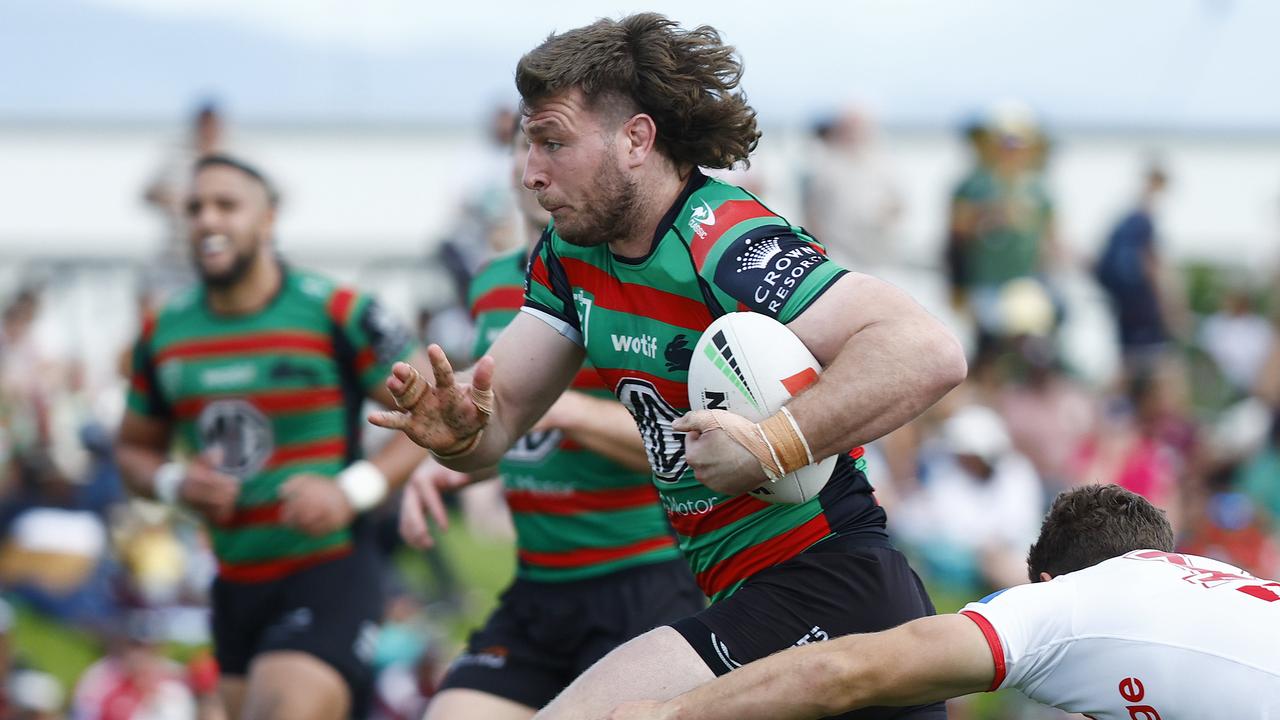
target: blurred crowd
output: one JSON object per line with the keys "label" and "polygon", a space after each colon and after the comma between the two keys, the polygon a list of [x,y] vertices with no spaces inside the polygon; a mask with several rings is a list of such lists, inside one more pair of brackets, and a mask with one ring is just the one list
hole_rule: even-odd
{"label": "blurred crowd", "polygon": [[[1113,482],[1143,495],[1168,512],[1185,551],[1221,559],[1265,577],[1280,577],[1280,316],[1272,283],[1252,282],[1230,268],[1189,269],[1173,263],[1161,243],[1162,196],[1172,178],[1156,156],[1134,177],[1132,201],[1093,257],[1072,257],[1058,240],[1054,194],[1046,175],[1053,161],[1052,138],[1027,107],[1004,102],[963,128],[971,165],[951,191],[948,234],[923,267],[945,287],[945,311],[970,342],[970,379],[931,411],[870,447],[870,477],[888,511],[894,538],[910,553],[942,610],[1026,579],[1024,555],[1051,497],[1074,484]],[[106,383],[41,343],[42,288],[35,282],[6,293],[0,327],[0,590],[0,718],[219,718],[216,665],[208,653],[206,593],[216,567],[198,523],[165,507],[126,496],[112,460],[112,437],[122,411],[123,375]],[[792,219],[818,237],[841,265],[895,281],[921,270],[920,259],[903,253],[899,227],[911,212],[895,179],[894,162],[867,113],[851,109],[816,122],[797,178],[783,178],[755,169],[731,179],[767,195],[771,183],[795,181],[800,189],[801,215]],[[455,303],[421,308],[415,321],[425,341],[441,343],[457,365],[468,362],[467,282],[484,258],[518,243],[506,142],[514,113],[494,112],[488,155],[472,164],[482,170],[444,238],[434,238],[423,265],[446,270]],[[465,590],[444,558],[411,556],[412,563],[429,563],[426,589],[388,570],[389,603],[377,647],[379,718],[418,717],[445,657],[439,639]],[[188,143],[176,150],[141,194],[164,224],[161,251],[140,271],[139,308],[144,311],[193,278],[185,253],[182,200],[194,158],[225,147],[223,121],[215,105],[198,111]],[[1068,273],[1087,276],[1112,312],[1099,344],[1114,348],[1120,361],[1108,378],[1087,375],[1071,365],[1062,329],[1074,310],[1060,284]],[[103,654],[77,678],[60,678],[23,628],[72,628]],[[482,487],[469,491],[459,509],[475,532],[503,534],[500,490]],[[385,553],[400,553],[391,501],[380,519]],[[122,368],[125,348],[101,348],[102,365]]]}

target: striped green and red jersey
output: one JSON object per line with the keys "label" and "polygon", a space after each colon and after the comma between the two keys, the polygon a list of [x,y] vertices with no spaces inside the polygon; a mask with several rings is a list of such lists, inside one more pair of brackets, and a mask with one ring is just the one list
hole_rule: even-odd
{"label": "striped green and red jersey", "polygon": [[174,299],[153,318],[147,319],[133,352],[131,383],[127,400],[129,411],[172,424],[176,444],[189,455],[213,450],[221,471],[242,480],[236,511],[231,520],[210,528],[220,576],[233,581],[253,582],[279,578],[315,563],[350,552],[354,538],[349,528],[314,538],[281,524],[279,488],[286,479],[301,472],[332,477],[360,455],[360,409],[366,394],[384,380],[392,364],[409,356],[413,344],[406,330],[371,298],[310,273],[285,267],[281,289],[265,309],[245,315],[219,315],[209,309],[203,288],[197,287]]}
{"label": "striped green and red jersey", "polygon": [[801,314],[845,272],[827,259],[823,248],[800,228],[791,225],[745,191],[696,172],[656,230],[650,252],[638,260],[614,256],[605,244],[586,248],[567,243],[550,228],[543,237],[529,267],[524,311],[536,316],[585,348],[589,361],[633,415],[646,442],[655,485],[700,587],[714,600],[725,598],[754,573],[790,558],[832,533],[870,533],[883,536],[885,515],[873,500],[858,447],[838,462],[832,478],[819,497],[800,505],[769,504],[749,495],[733,497],[716,493],[698,482],[684,460],[684,436],[671,430],[673,421],[688,411],[687,372],[694,345],[713,318],[730,311],[756,311],[787,323]]}
{"label": "striped green and red jersey", "polygon": [[[639,473],[581,447],[557,429],[524,435],[501,460],[499,470],[516,529],[519,577],[550,583],[577,580],[609,573],[628,567],[676,559],[680,555],[655,489],[647,473]],[[480,357],[523,305],[526,254],[523,248],[491,259],[472,281],[470,303],[476,326],[475,357]],[[596,396],[611,397],[608,389],[590,365],[583,365],[571,388]]]}

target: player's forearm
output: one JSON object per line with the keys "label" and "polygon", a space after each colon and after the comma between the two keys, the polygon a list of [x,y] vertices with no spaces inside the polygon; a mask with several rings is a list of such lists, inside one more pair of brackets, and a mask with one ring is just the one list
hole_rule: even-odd
{"label": "player's forearm", "polygon": [[936,319],[921,310],[892,320],[887,320],[868,326],[851,337],[814,385],[788,405],[805,436],[814,457],[826,457],[875,440],[911,420],[936,402],[965,378],[966,366],[963,351],[953,335]]}
{"label": "player's forearm", "polygon": [[630,413],[618,402],[581,394],[579,410],[563,420],[559,427],[571,439],[588,450],[614,461],[635,472],[649,472],[650,466],[642,439]]}
{"label": "player's forearm", "polygon": [[872,670],[857,647],[863,638],[854,636],[790,649],[744,666],[714,681],[669,701],[665,707],[671,720],[810,720],[865,706],[869,683],[861,680]]}
{"label": "player's forearm", "polygon": [[155,499],[154,480],[157,471],[166,461],[166,455],[152,448],[118,441],[115,448],[115,459],[125,485],[130,492],[143,497]]}

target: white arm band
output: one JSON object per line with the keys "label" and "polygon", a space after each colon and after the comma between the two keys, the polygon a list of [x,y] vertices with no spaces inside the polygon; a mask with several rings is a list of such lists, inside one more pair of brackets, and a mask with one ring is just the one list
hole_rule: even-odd
{"label": "white arm band", "polygon": [[169,462],[160,466],[153,475],[153,495],[159,501],[171,506],[179,505],[180,500],[180,487],[185,478],[187,470],[185,464],[180,462]]}
{"label": "white arm band", "polygon": [[346,468],[337,475],[336,482],[349,501],[354,510],[358,513],[367,511],[378,505],[387,494],[388,486],[388,479],[371,461],[359,460]]}

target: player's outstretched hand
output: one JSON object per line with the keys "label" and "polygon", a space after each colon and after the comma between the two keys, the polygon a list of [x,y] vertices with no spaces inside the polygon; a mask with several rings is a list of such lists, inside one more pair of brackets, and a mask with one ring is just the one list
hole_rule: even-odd
{"label": "player's outstretched hand", "polygon": [[386,384],[400,410],[388,410],[371,413],[367,419],[374,425],[401,431],[419,445],[443,455],[459,452],[475,441],[488,422],[494,406],[491,385],[493,373],[493,358],[485,356],[475,365],[470,383],[457,383],[451,366],[441,348],[433,343],[427,350],[434,377],[429,380],[408,363],[400,362],[394,365]]}
{"label": "player's outstretched hand", "polygon": [[667,720],[672,717],[664,703],[651,701],[625,703],[617,707],[606,716],[605,720]]}
{"label": "player's outstretched hand", "polygon": [[347,497],[332,478],[308,473],[302,473],[290,477],[280,486],[279,495],[282,502],[281,519],[283,523],[311,536],[322,536],[343,528],[352,522],[356,514]]}
{"label": "player's outstretched hand", "polygon": [[442,492],[455,490],[470,482],[470,475],[444,467],[433,459],[427,459],[416,468],[407,481],[401,500],[399,531],[406,543],[417,549],[430,549],[435,543],[428,517],[433,521],[438,531],[442,532],[448,529],[448,519],[441,496]]}
{"label": "player's outstretched hand", "polygon": [[756,457],[732,437],[726,429],[732,424],[744,433],[755,433],[754,423],[738,415],[722,410],[696,410],[685,414],[674,422],[673,429],[685,433],[685,457],[697,480],[712,490],[728,495],[739,495],[754,489],[768,479]]}
{"label": "player's outstretched hand", "polygon": [[179,486],[178,497],[182,503],[213,523],[221,523],[231,519],[234,513],[236,500],[240,491],[241,483],[238,479],[217,469],[221,458],[220,450],[214,449],[201,454],[186,466],[186,474]]}

